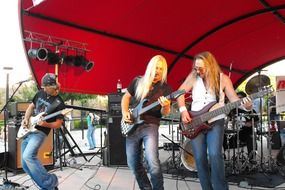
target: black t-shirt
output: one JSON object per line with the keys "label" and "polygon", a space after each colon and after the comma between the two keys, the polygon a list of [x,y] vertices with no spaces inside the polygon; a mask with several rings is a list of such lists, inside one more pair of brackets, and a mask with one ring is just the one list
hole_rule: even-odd
{"label": "black t-shirt", "polygon": [[[143,108],[144,107],[153,103],[154,102],[158,101],[158,98],[161,96],[166,96],[170,94],[172,90],[171,91],[171,87],[168,84],[164,83],[162,84],[159,82],[154,85],[152,90],[150,90],[145,99],[147,99],[146,103],[145,101]],[[160,119],[162,116],[161,112],[161,108],[160,104],[157,106],[156,106],[150,110],[141,115],[141,119],[145,121],[143,122],[146,123],[150,124],[150,123],[154,124],[159,125],[160,121]],[[141,100],[136,100],[135,95],[138,80],[142,79],[140,78],[142,77],[136,77],[127,88],[128,92],[132,95],[133,99],[132,100],[132,106],[130,107],[135,107],[140,101]]]}
{"label": "black t-shirt", "polygon": [[[34,97],[32,101],[35,106],[34,114],[37,115],[43,112],[47,113],[47,115],[61,110],[65,108],[65,105],[61,97],[57,95],[58,96],[50,96],[45,92],[42,90],[40,90]],[[49,134],[50,130],[50,128],[38,126],[38,124],[35,128],[39,130],[44,132],[47,136]],[[56,121],[57,118],[63,119],[65,117],[61,114],[47,120],[47,122],[52,122]]]}

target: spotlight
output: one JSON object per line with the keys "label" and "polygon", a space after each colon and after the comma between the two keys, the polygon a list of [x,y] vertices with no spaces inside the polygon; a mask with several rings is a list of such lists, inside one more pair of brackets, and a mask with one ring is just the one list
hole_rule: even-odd
{"label": "spotlight", "polygon": [[76,56],[75,61],[75,65],[81,65],[84,69],[85,70],[88,72],[93,68],[94,64],[94,62],[88,60],[83,56]]}
{"label": "spotlight", "polygon": [[59,53],[49,52],[47,57],[48,63],[48,64],[52,65],[59,64],[61,62],[62,58]]}
{"label": "spotlight", "polygon": [[93,67],[94,66],[94,62],[88,60],[83,56],[67,56],[64,58],[64,62],[69,65],[73,65],[77,67],[81,66],[83,67],[85,71],[89,72]]}
{"label": "spotlight", "polygon": [[46,60],[48,56],[49,50],[45,48],[32,48],[28,50],[28,54],[30,58],[31,57],[33,59],[38,59],[40,61],[44,61]]}

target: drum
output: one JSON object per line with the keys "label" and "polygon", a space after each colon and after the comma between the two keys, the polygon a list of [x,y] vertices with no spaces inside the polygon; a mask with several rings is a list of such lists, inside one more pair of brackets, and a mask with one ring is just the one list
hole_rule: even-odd
{"label": "drum", "polygon": [[196,171],[196,167],[194,157],[192,153],[191,139],[190,141],[190,139],[186,139],[184,143],[183,142],[183,147],[181,155],[181,160],[184,166],[190,171]]}

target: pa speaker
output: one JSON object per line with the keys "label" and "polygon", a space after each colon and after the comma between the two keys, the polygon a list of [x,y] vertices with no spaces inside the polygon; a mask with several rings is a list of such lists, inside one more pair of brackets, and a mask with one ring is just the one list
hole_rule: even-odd
{"label": "pa speaker", "polygon": [[[8,147],[9,157],[8,164],[8,168],[15,171],[18,170],[22,169],[21,158],[21,146],[22,140],[17,140],[16,138],[19,127],[20,126],[9,126],[8,131]],[[40,148],[38,154],[38,158],[43,165],[46,166],[50,166],[54,165],[53,154],[53,130],[51,130],[48,136]]]}
{"label": "pa speaker", "polygon": [[110,116],[121,116],[121,102],[122,94],[118,93],[119,94],[109,94],[108,97],[108,112]]}
{"label": "pa speaker", "polygon": [[109,116],[108,121],[108,146],[107,151],[108,163],[106,163],[110,166],[127,166],[127,162],[125,144],[125,137],[122,136],[120,128],[121,116]]}

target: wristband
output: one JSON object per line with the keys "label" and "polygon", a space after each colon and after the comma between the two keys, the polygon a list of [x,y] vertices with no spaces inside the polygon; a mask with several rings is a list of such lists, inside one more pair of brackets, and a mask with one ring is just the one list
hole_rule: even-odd
{"label": "wristband", "polygon": [[181,106],[179,109],[179,112],[182,113],[183,111],[187,111],[187,108],[185,106]]}

